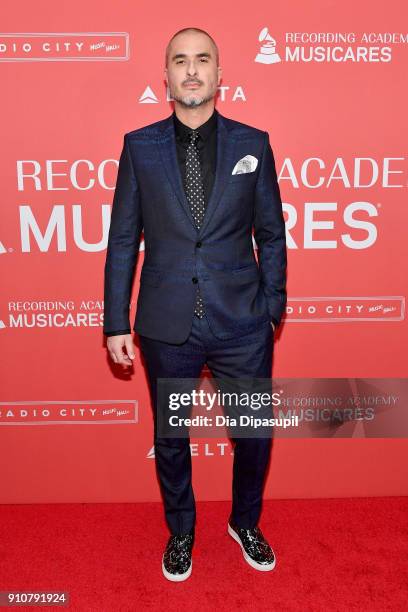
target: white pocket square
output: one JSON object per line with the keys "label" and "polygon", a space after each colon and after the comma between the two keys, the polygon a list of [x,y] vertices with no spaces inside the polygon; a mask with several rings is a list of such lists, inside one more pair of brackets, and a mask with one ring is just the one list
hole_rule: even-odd
{"label": "white pocket square", "polygon": [[258,159],[251,155],[247,155],[240,159],[236,164],[233,169],[232,174],[236,174],[249,173],[255,171],[258,163]]}

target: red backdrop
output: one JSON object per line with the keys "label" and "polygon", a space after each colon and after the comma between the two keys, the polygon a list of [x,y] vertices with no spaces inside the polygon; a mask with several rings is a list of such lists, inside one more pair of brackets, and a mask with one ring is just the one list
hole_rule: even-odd
{"label": "red backdrop", "polygon": [[[144,1],[37,2],[35,6],[18,0],[0,8],[1,131],[2,196],[0,242],[2,285],[0,308],[2,371],[0,416],[1,502],[131,501],[160,499],[152,456],[152,420],[145,372],[138,353],[133,373],[118,372],[108,360],[102,329],[103,270],[115,178],[124,133],[168,116],[172,111],[163,76],[165,44],[175,31],[190,24],[207,30],[218,41],[223,78],[216,105],[221,114],[268,131],[275,156],[288,231],[288,313],[275,342],[274,377],[407,377],[407,326],[403,315],[407,284],[407,159],[407,37],[401,30],[408,13],[405,2],[325,2],[321,0],[256,3],[250,10],[242,0],[232,5],[211,1],[199,6],[186,2],[157,6]],[[266,497],[319,497],[404,494],[407,490],[406,439],[276,439],[266,491]],[[195,486],[197,499],[229,499],[231,477],[231,451],[224,440],[198,440],[192,446]],[[133,318],[143,251],[141,244],[131,314]]]}

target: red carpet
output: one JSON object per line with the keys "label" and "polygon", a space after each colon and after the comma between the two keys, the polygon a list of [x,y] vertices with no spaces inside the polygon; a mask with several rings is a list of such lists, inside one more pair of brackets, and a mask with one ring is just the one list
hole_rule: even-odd
{"label": "red carpet", "polygon": [[237,544],[225,533],[230,504],[225,502],[197,503],[198,518],[192,577],[183,583],[170,583],[161,575],[161,556],[168,537],[160,504],[82,504],[6,505],[0,506],[0,590],[67,590],[71,596],[70,610],[86,611],[181,610],[243,610],[312,611],[325,610],[393,611],[406,610],[408,605],[407,574],[408,548],[408,498],[401,497],[316,500],[274,500],[265,502],[261,526],[277,557],[277,567],[271,572],[258,572],[247,565]]}

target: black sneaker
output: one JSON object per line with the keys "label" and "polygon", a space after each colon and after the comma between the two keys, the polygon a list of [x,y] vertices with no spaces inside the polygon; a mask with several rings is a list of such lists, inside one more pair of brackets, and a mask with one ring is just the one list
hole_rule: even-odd
{"label": "black sneaker", "polygon": [[191,575],[192,569],[192,549],[194,538],[194,533],[189,533],[184,535],[173,535],[169,538],[162,560],[162,570],[165,577],[171,581],[184,581]]}
{"label": "black sneaker", "polygon": [[234,540],[240,544],[245,559],[250,566],[261,571],[269,571],[275,568],[276,558],[272,549],[264,537],[259,527],[250,529],[240,528],[230,519],[228,526],[228,532]]}

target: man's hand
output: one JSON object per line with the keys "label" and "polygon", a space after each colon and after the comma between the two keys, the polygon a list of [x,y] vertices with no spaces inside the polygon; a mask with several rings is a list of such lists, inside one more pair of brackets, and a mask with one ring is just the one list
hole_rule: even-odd
{"label": "man's hand", "polygon": [[[134,346],[131,334],[126,334],[122,335],[109,336],[107,339],[107,345],[108,351],[114,363],[122,365],[123,367],[127,367],[132,365],[132,360],[135,356]],[[126,353],[123,352],[123,347],[127,348],[126,349]]]}

